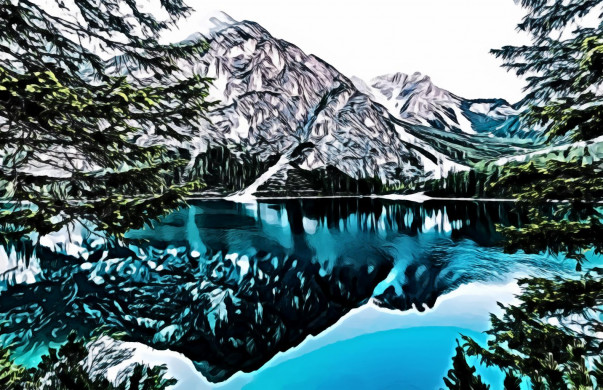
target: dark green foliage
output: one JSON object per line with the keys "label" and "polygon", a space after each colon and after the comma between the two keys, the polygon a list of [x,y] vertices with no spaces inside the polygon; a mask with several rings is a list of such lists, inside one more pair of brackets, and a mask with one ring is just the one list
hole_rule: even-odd
{"label": "dark green foliage", "polygon": [[586,222],[578,222],[565,219],[561,220],[554,220],[544,217],[533,209],[530,222],[520,227],[498,227],[506,239],[504,246],[506,252],[511,253],[521,250],[527,253],[539,253],[543,252],[556,253],[562,253],[567,257],[577,261],[576,268],[580,270],[585,259],[585,255],[590,251],[597,255],[601,254],[603,250],[603,225],[600,219],[590,216]]}
{"label": "dark green foliage", "polygon": [[495,182],[502,171],[502,167],[498,167],[489,171],[480,171],[473,169],[468,171],[454,172],[449,173],[446,177],[438,179],[431,179],[424,182],[410,183],[401,188],[384,189],[386,193],[389,189],[405,193],[424,192],[426,195],[436,197],[502,197],[509,196],[509,191],[494,188],[490,185]]}
{"label": "dark green foliage", "polygon": [[443,378],[447,387],[452,390],[485,390],[489,389],[489,386],[483,383],[480,376],[475,374],[476,370],[475,367],[469,366],[466,361],[464,349],[459,344],[456,348],[456,354],[452,359],[453,365],[453,369],[449,370],[448,377]]}
{"label": "dark green foliage", "polygon": [[528,82],[526,88],[528,92],[525,101],[531,105],[523,118],[527,126],[543,126],[550,138],[567,137],[577,140],[591,139],[602,134],[602,108],[603,96],[594,94],[592,87],[601,83],[603,75],[603,30],[600,19],[597,27],[572,27],[571,23],[592,12],[600,12],[601,0],[572,0],[566,1],[522,0],[521,4],[527,11],[527,15],[517,27],[532,36],[532,45],[515,47],[508,46],[492,51],[497,57],[503,59],[505,67],[527,77]]}
{"label": "dark green foliage", "polygon": [[[532,389],[596,389],[602,384],[603,373],[601,359],[603,355],[603,269],[592,269],[577,279],[561,278],[550,279],[542,278],[520,279],[519,283],[522,288],[518,305],[500,306],[505,310],[501,317],[491,316],[491,328],[486,332],[492,337],[485,348],[464,335],[464,347],[468,355],[478,356],[485,365],[496,366],[508,373],[504,388],[518,388],[518,378],[528,378]],[[533,46],[507,47],[493,52],[505,60],[508,68],[529,76],[526,102],[531,105],[524,119],[530,125],[542,125],[550,139],[563,138],[582,140],[600,136],[602,127],[601,97],[592,93],[593,87],[601,84],[603,43],[601,21],[597,28],[570,28],[569,24],[601,5],[603,1],[567,0],[522,0],[521,4],[529,11],[519,28],[532,34]],[[500,228],[506,239],[505,250],[512,251],[563,253],[576,261],[579,269],[589,250],[601,255],[603,247],[603,230],[602,217],[598,203],[603,197],[603,170],[598,156],[584,155],[581,159],[565,158],[509,166],[493,185],[493,189],[509,190],[518,200],[518,206],[529,212],[530,223],[517,227]]]}
{"label": "dark green foliage", "polygon": [[32,390],[37,389],[60,390],[164,390],[169,386],[175,385],[177,381],[173,378],[168,379],[164,378],[166,367],[162,366],[149,367],[141,364],[135,364],[130,371],[121,372],[117,379],[118,383],[114,384],[103,377],[92,377],[82,363],[89,356],[85,343],[77,337],[75,333],[71,333],[66,343],[60,347],[58,351],[54,349],[50,349],[47,355],[42,356],[42,361],[36,368],[26,369],[12,362],[6,349],[0,349],[0,385],[2,389],[11,390]]}
{"label": "dark green foliage", "polygon": [[[603,2],[578,0],[560,1],[524,0],[520,3],[529,12],[518,27],[532,35],[532,46],[506,47],[492,52],[503,59],[506,67],[513,70],[519,75],[528,75],[526,102],[530,104],[530,109],[525,112],[524,118],[528,126],[542,126],[550,139],[569,138],[576,140],[587,140],[602,135],[602,114],[603,98],[592,91],[603,82],[603,22],[599,13],[598,25],[595,29],[571,26],[578,19],[592,12],[601,12],[598,8]],[[578,262],[579,269],[588,249],[599,255],[603,246],[603,231],[602,216],[596,203],[603,198],[603,169],[599,157],[586,154],[581,158],[568,158],[560,160],[551,160],[536,164],[532,162],[509,167],[494,186],[501,188],[510,188],[522,207],[530,213],[531,224],[519,228],[506,228],[502,230],[508,239],[507,250],[512,251],[523,249],[531,253],[547,250],[556,253],[562,253]],[[563,202],[552,217],[541,213],[542,207],[552,202]]]}
{"label": "dark green foliage", "polygon": [[590,368],[588,362],[603,354],[603,342],[594,335],[603,329],[603,323],[600,318],[603,301],[603,282],[600,270],[589,273],[579,280],[570,280],[559,278],[552,280],[543,278],[521,279],[522,293],[519,297],[521,304],[502,307],[506,310],[501,318],[491,316],[491,328],[486,332],[493,337],[489,342],[487,348],[482,347],[471,338],[463,337],[468,354],[480,356],[484,363],[512,371],[520,376],[529,378],[534,387],[542,386],[548,389],[566,389],[581,388],[577,384],[591,385],[598,372]]}
{"label": "dark green foliage", "polygon": [[136,364],[130,377],[125,379],[117,386],[116,390],[163,390],[170,386],[177,384],[177,380],[172,378],[168,379],[164,379],[165,366],[155,366],[151,367],[144,365]]}
{"label": "dark green foliage", "polygon": [[411,192],[424,191],[427,195],[439,197],[497,197],[517,200],[516,206],[528,217],[529,222],[518,227],[510,226],[502,226],[498,227],[506,238],[505,250],[511,253],[522,250],[528,253],[538,253],[548,251],[554,253],[562,253],[567,257],[576,260],[579,269],[589,251],[599,255],[603,250],[603,217],[598,202],[603,196],[603,169],[595,164],[586,164],[582,161],[569,161],[549,160],[511,164],[480,172],[473,171],[452,173],[445,178],[428,181],[407,189]]}
{"label": "dark green foliage", "polygon": [[[518,200],[517,206],[523,209],[531,222],[520,227],[499,227],[506,238],[505,249],[508,253],[523,250],[527,253],[537,253],[547,251],[553,253],[563,253],[566,257],[576,260],[578,269],[580,269],[588,251],[598,255],[603,251],[603,218],[598,203],[603,197],[603,169],[597,164],[587,164],[577,161],[564,161],[550,160],[543,164],[528,163],[509,166],[504,173],[492,186],[495,191],[510,190],[513,197]],[[550,215],[542,212],[554,204],[554,212]]]}
{"label": "dark green foliage", "polygon": [[332,195],[347,194],[366,195],[380,193],[383,185],[381,180],[377,177],[362,178],[356,179],[336,168],[328,165],[325,169],[317,169],[310,171],[300,170],[299,174],[311,183],[313,188],[317,189],[321,195]]}
{"label": "dark green foliage", "polygon": [[[0,213],[0,224],[5,242],[32,231],[45,234],[77,220],[86,220],[111,234],[119,235],[152,219],[181,204],[183,195],[197,187],[197,183],[182,185],[171,179],[176,168],[185,164],[166,148],[167,141],[185,142],[208,106],[206,101],[208,80],[196,75],[186,76],[180,73],[181,65],[195,62],[204,51],[203,42],[163,45],[158,42],[159,34],[190,12],[180,0],[167,0],[160,2],[171,18],[160,22],[151,15],[140,12],[135,2],[77,0],[76,9],[67,9],[60,0],[52,1],[47,6],[60,8],[64,16],[55,16],[33,2],[0,0],[0,160],[0,200],[11,202],[12,208]],[[151,134],[157,142],[136,142],[146,134]],[[110,61],[103,61],[109,53],[116,56]]]}
{"label": "dark green foliage", "polygon": [[469,337],[463,336],[465,352],[471,356],[479,356],[482,362],[488,366],[495,366],[506,371],[505,389],[517,389],[521,378],[528,378],[533,389],[581,389],[596,388],[595,383],[601,383],[602,372],[603,341],[596,335],[603,330],[602,316],[603,312],[603,270],[596,269],[576,280],[560,278],[553,279],[535,278],[518,280],[522,289],[519,305],[500,306],[505,310],[502,317],[491,316],[491,326],[487,333],[492,337],[485,348]]}
{"label": "dark green foliage", "polygon": [[22,367],[13,363],[8,350],[0,347],[0,388],[5,389],[9,389],[17,383],[21,383],[26,374],[26,370]]}
{"label": "dark green foliage", "polygon": [[495,189],[510,189],[520,202],[527,202],[541,205],[551,201],[562,201],[568,204],[574,212],[583,208],[592,209],[592,204],[603,198],[603,169],[596,164],[585,164],[575,161],[562,161],[550,160],[543,164],[538,164],[531,162],[525,164],[511,165],[505,168],[500,178],[491,185]]}
{"label": "dark green foliage", "polygon": [[505,377],[504,384],[503,382],[504,388],[506,390],[520,390],[521,380],[519,377],[515,376],[512,372],[508,372]]}
{"label": "dark green foliage", "polygon": [[276,196],[286,196],[293,197],[302,195],[323,196],[335,196],[368,195],[382,192],[384,186],[382,182],[378,177],[360,178],[357,179],[332,166],[315,169],[310,171],[299,167],[298,163],[290,163],[290,167],[287,171],[285,185],[278,184],[274,185],[269,181],[258,188],[260,193],[265,197]]}
{"label": "dark green foliage", "polygon": [[234,191],[242,189],[251,184],[264,172],[278,161],[279,155],[274,155],[267,159],[263,159],[259,157],[240,150],[232,149],[228,147],[220,145],[208,147],[207,151],[198,155],[195,160],[194,168],[191,173],[191,178],[201,180],[210,187],[223,189],[229,191]]}

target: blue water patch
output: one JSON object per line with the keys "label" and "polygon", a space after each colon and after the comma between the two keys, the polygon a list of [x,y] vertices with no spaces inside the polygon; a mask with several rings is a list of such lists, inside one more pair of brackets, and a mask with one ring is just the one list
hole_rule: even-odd
{"label": "blue water patch", "polygon": [[[44,283],[15,286],[3,293],[0,303],[0,321],[5,324],[0,342],[11,347],[19,362],[34,364],[45,347],[63,344],[71,330],[76,329],[82,337],[90,337],[98,328],[123,335],[124,340],[141,343],[159,350],[172,350],[191,360],[193,382],[179,388],[196,388],[202,374],[208,386],[226,389],[253,388],[271,389],[352,388],[440,389],[450,364],[459,331],[483,339],[477,332],[488,329],[487,315],[492,305],[476,305],[476,301],[493,303],[507,293],[494,285],[506,285],[519,275],[555,276],[572,274],[575,263],[543,254],[533,255],[502,253],[495,224],[520,224],[524,219],[509,204],[492,202],[430,202],[423,204],[354,198],[347,199],[264,201],[244,204],[221,201],[199,201],[164,218],[152,226],[128,233],[127,247],[115,242],[94,246],[87,238],[75,243],[69,241],[73,235],[56,236],[57,245],[42,248],[38,255],[46,277]],[[470,293],[467,302],[453,303],[454,293],[472,283],[487,287],[487,298]],[[387,313],[405,313],[405,325],[387,314],[364,311],[368,303]],[[498,372],[483,371],[487,379],[493,374],[492,389],[502,382]]]}
{"label": "blue water patch", "polygon": [[[244,388],[245,390],[284,389],[290,390],[333,389],[408,389],[427,390],[445,388],[443,379],[451,365],[451,361],[459,334],[465,334],[480,342],[485,342],[485,335],[468,329],[453,327],[437,327],[433,326],[390,330],[368,334],[335,343],[261,371]],[[504,376],[498,369],[479,366],[479,372],[485,382],[492,384],[491,390],[501,389]],[[473,359],[468,359],[473,366],[477,363]]]}

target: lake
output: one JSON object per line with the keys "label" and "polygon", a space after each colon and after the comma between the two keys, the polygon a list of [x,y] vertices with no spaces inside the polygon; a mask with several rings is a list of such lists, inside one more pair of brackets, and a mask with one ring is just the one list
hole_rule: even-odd
{"label": "lake", "polygon": [[[80,226],[39,240],[40,245],[14,252],[13,257],[27,257],[36,269],[25,283],[7,283],[0,295],[0,322],[6,324],[0,336],[4,345],[13,344],[18,362],[34,366],[48,347],[62,344],[72,329],[83,335],[118,334],[126,345],[135,347],[133,357],[155,364],[168,363],[169,372],[180,380],[176,388],[267,389],[370,388],[437,389],[445,387],[441,378],[447,374],[460,332],[484,341],[490,312],[501,312],[495,302],[511,303],[519,290],[514,278],[529,275],[573,275],[575,262],[551,255],[504,254],[495,225],[521,225],[526,219],[514,211],[511,202],[432,200],[421,203],[368,198],[261,200],[242,204],[223,200],[191,200],[189,208],[176,211],[151,227],[127,233],[127,244],[106,240]],[[497,371],[482,369],[487,380],[501,377]],[[115,358],[115,365],[124,364],[125,358]]]}

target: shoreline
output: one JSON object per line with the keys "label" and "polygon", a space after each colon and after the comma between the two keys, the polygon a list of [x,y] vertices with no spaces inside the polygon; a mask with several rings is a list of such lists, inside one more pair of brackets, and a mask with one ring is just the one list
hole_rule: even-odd
{"label": "shoreline", "polygon": [[328,195],[320,196],[316,195],[310,196],[263,196],[259,197],[253,196],[224,195],[220,196],[216,195],[207,195],[209,196],[195,195],[184,198],[187,200],[225,200],[240,203],[247,203],[256,202],[264,200],[283,200],[306,199],[350,199],[357,198],[395,200],[400,200],[409,201],[417,203],[434,200],[439,201],[467,201],[490,202],[517,202],[515,198],[508,199],[504,198],[490,198],[444,197],[433,197],[419,193],[405,195],[401,194],[389,194],[379,195],[375,194],[367,195]]}

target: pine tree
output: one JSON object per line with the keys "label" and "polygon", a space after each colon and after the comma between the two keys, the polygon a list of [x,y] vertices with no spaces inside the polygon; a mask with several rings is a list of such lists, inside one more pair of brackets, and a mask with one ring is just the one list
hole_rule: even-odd
{"label": "pine tree", "polygon": [[468,355],[479,356],[486,365],[496,366],[509,371],[518,376],[529,378],[533,386],[548,389],[560,389],[589,388],[577,386],[572,387],[571,383],[581,383],[593,387],[593,379],[601,373],[595,368],[603,354],[603,342],[595,335],[603,329],[601,318],[603,301],[603,289],[601,289],[601,271],[594,271],[587,274],[580,280],[570,280],[559,278],[553,280],[542,278],[523,279],[518,281],[524,292],[519,296],[520,304],[505,306],[502,317],[491,316],[491,328],[486,332],[493,337],[488,342],[487,347],[483,347],[469,337],[463,337]]}
{"label": "pine tree", "polygon": [[0,388],[5,389],[9,389],[13,388],[17,386],[17,384],[22,383],[26,375],[26,369],[20,366],[13,363],[12,359],[8,350],[4,348],[0,348]]}
{"label": "pine tree", "polygon": [[[465,350],[469,356],[479,356],[486,365],[496,366],[508,372],[505,388],[518,388],[518,378],[529,378],[532,389],[591,389],[600,386],[603,350],[602,341],[603,269],[591,269],[578,280],[559,277],[555,279],[535,278],[519,280],[522,291],[519,305],[502,306],[505,313],[500,317],[492,316],[487,347],[483,347],[469,337],[463,337]],[[600,12],[603,1],[575,0],[521,0],[520,4],[528,11],[519,28],[532,36],[532,45],[517,47],[509,46],[492,52],[505,61],[505,66],[518,74],[527,76],[526,101],[529,107],[523,116],[524,125],[541,127],[550,140],[591,140],[603,134],[603,95],[597,92],[603,81],[603,22],[599,13],[599,26],[591,28],[572,26],[589,13]],[[492,188],[510,190],[519,201],[519,206],[529,213],[530,222],[518,228],[503,228],[507,251],[543,252],[560,253],[576,261],[578,270],[587,259],[586,253],[602,254],[603,246],[603,226],[597,204],[603,197],[603,180],[601,156],[567,156],[566,160],[533,161],[503,170]]]}
{"label": "pine tree", "polygon": [[[505,60],[504,66],[520,75],[527,76],[526,96],[525,101],[529,108],[522,116],[525,126],[540,126],[551,141],[560,139],[581,140],[590,140],[603,135],[603,95],[596,92],[603,82],[603,24],[601,12],[602,0],[521,0],[521,4],[527,11],[527,15],[517,27],[532,36],[532,45],[519,47],[509,46],[493,51],[494,55]],[[532,162],[514,167],[502,174],[495,186],[515,188],[515,195],[523,206],[531,213],[532,225],[519,230],[506,229],[510,249],[527,249],[531,252],[548,249],[566,254],[580,263],[585,259],[584,251],[590,249],[599,255],[603,246],[603,225],[596,204],[603,196],[603,169],[601,156],[584,155],[579,157],[570,156],[564,161],[550,160],[539,164]],[[556,218],[550,218],[540,211],[553,200],[567,202],[556,209]],[[581,18],[593,13],[599,17],[597,27],[580,27]]]}
{"label": "pine tree", "polygon": [[161,5],[169,16],[169,20],[160,20],[140,10],[138,2],[113,0],[78,0],[69,4],[63,0],[48,1],[42,6],[31,0],[0,0],[0,201],[4,205],[0,215],[0,229],[4,243],[34,231],[44,235],[74,221],[85,221],[110,235],[120,235],[131,228],[138,227],[182,203],[183,196],[196,185],[173,183],[173,171],[185,162],[172,158],[165,144],[185,142],[210,104],[206,100],[209,80],[195,74],[183,74],[181,65],[194,63],[204,51],[205,43],[195,41],[173,44],[159,43],[160,34],[192,11],[180,0],[162,0]]}
{"label": "pine tree", "polygon": [[465,353],[462,347],[459,344],[456,348],[456,354],[453,358],[453,369],[449,370],[448,377],[443,378],[447,387],[452,390],[488,390],[489,386],[483,383],[480,376],[475,374],[476,368],[468,365],[466,361]]}
{"label": "pine tree", "polygon": [[137,363],[133,364],[130,370],[121,371],[117,376],[114,384],[102,376],[94,376],[89,373],[83,363],[89,354],[84,341],[78,338],[75,332],[71,332],[66,342],[57,350],[51,348],[47,354],[43,355],[41,363],[35,368],[27,369],[11,361],[8,350],[0,347],[0,384],[2,389],[11,390],[45,390],[163,390],[176,384],[177,380],[165,377],[166,373],[166,366],[149,366]]}
{"label": "pine tree", "polygon": [[520,4],[527,10],[527,15],[518,26],[519,30],[528,33],[532,39],[532,44],[524,46],[508,46],[492,51],[495,56],[504,60],[503,66],[521,76],[526,76],[527,80],[525,101],[529,104],[529,109],[522,118],[526,127],[542,126],[550,139],[557,137],[565,137],[575,140],[588,140],[602,135],[603,96],[595,92],[603,79],[603,32],[601,24],[595,27],[573,27],[572,23],[580,23],[580,19],[591,13],[600,13],[601,0],[521,0]]}
{"label": "pine tree", "polygon": [[[596,92],[603,82],[603,26],[600,13],[601,0],[568,0],[521,0],[521,5],[529,12],[518,27],[532,36],[532,46],[508,46],[492,51],[494,55],[504,60],[504,66],[520,75],[527,76],[526,96],[525,101],[528,107],[522,118],[524,125],[529,127],[540,126],[550,141],[562,139],[577,141],[594,139],[603,135],[603,95]],[[585,258],[584,251],[591,250],[598,254],[603,247],[603,227],[600,213],[595,203],[603,197],[603,170],[601,156],[586,156],[570,156],[564,161],[551,160],[538,164],[531,162],[507,170],[495,185],[501,187],[516,187],[515,195],[525,210],[529,211],[532,223],[521,230],[510,228],[504,230],[509,240],[507,248],[511,250],[526,249],[530,252],[552,249],[556,252],[561,252],[576,260],[579,268]],[[556,213],[559,218],[550,218],[541,212],[550,202],[559,200],[567,202],[557,209]],[[593,13],[600,17],[597,27],[580,27],[580,19]]]}

